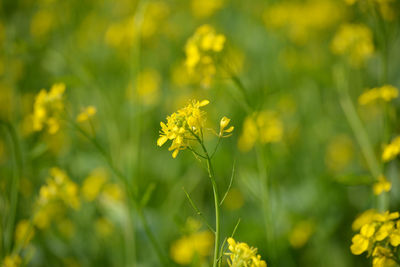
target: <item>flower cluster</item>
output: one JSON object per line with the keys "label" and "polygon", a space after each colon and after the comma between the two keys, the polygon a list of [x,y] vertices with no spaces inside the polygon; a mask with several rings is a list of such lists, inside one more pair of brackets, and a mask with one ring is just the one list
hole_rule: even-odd
{"label": "flower cluster", "polygon": [[276,112],[270,111],[261,111],[249,116],[244,120],[242,133],[238,141],[238,145],[240,150],[245,152],[251,150],[257,141],[262,144],[278,142],[282,139],[283,131],[283,125],[281,121]]}
{"label": "flower cluster", "polygon": [[373,184],[373,191],[375,195],[379,195],[383,192],[389,192],[391,189],[392,185],[390,181],[388,181],[384,175],[380,175],[377,182]]}
{"label": "flower cluster", "polygon": [[229,247],[230,252],[226,253],[229,257],[228,261],[228,265],[232,267],[241,267],[245,266],[252,267],[267,267],[266,261],[261,260],[261,256],[257,254],[257,248],[249,247],[249,245],[245,243],[240,242],[236,242],[233,238],[229,237],[227,241],[228,241]]}
{"label": "flower cluster", "polygon": [[169,148],[169,151],[173,151],[172,156],[174,159],[178,155],[179,151],[185,149],[189,146],[189,142],[197,137],[200,138],[203,130],[206,119],[205,115],[206,113],[200,109],[200,108],[205,106],[209,104],[208,100],[199,101],[193,100],[185,107],[181,109],[167,117],[167,125],[163,122],[160,123],[161,127],[160,136],[157,141],[157,145],[161,146],[169,140],[172,140],[172,144]]}
{"label": "flower cluster", "polygon": [[42,228],[46,228],[50,224],[52,217],[56,217],[63,211],[62,207],[66,206],[75,209],[79,208],[80,202],[78,194],[78,186],[72,181],[70,179],[64,171],[56,167],[55,167],[50,170],[50,175],[51,177],[47,180],[47,184],[40,188],[39,198],[37,201],[37,207],[38,209],[34,217],[34,223],[37,227]]}
{"label": "flower cluster", "polygon": [[89,106],[85,108],[84,108],[82,112],[79,115],[78,113],[77,119],[76,117],[77,122],[84,122],[88,120],[92,117],[97,113],[97,109],[93,106]]}
{"label": "flower cluster", "polygon": [[389,213],[388,211],[381,213],[374,210],[368,210],[358,217],[353,224],[353,229],[359,231],[352,239],[351,252],[356,255],[359,255],[366,251],[368,255],[373,257],[373,266],[390,266],[390,263],[394,260],[393,250],[400,245],[400,222],[399,218],[400,214],[397,212]]}
{"label": "flower cluster", "polygon": [[179,264],[186,265],[190,264],[193,260],[195,256],[202,258],[207,257],[210,253],[213,243],[213,234],[209,231],[201,231],[193,233],[189,235],[184,236],[173,243],[171,247],[170,253],[173,260]]}
{"label": "flower cluster", "polygon": [[345,55],[349,57],[349,61],[352,65],[357,67],[361,65],[372,55],[374,51],[373,38],[371,30],[367,26],[360,24],[345,24],[340,27],[338,31],[335,35],[333,40],[331,44],[331,48],[334,53],[340,55]]}
{"label": "flower cluster", "polygon": [[373,88],[366,91],[362,94],[360,96],[358,99],[358,103],[361,105],[366,105],[375,102],[380,99],[386,102],[388,102],[398,97],[399,93],[398,89],[395,87],[391,85],[384,85],[384,86]]}
{"label": "flower cluster", "polygon": [[334,1],[307,0],[309,1],[298,2],[292,1],[282,1],[271,5],[264,11],[264,21],[267,27],[273,29],[283,29],[291,41],[300,44],[307,42],[311,37],[315,36],[322,31],[336,24],[341,15],[340,6]]}
{"label": "flower cluster", "polygon": [[42,89],[36,97],[34,104],[33,117],[33,129],[36,131],[41,131],[46,125],[49,133],[54,134],[59,130],[60,124],[60,115],[64,108],[63,98],[63,94],[65,90],[65,84],[61,83],[57,83],[52,86],[49,92],[44,89]]}
{"label": "flower cluster", "polygon": [[197,29],[192,37],[190,37],[185,46],[186,59],[185,64],[190,75],[194,76],[198,75],[198,77],[202,84],[207,87],[211,84],[212,78],[216,74],[215,59],[215,55],[223,50],[225,41],[226,40],[225,36],[221,34],[217,34],[214,28],[209,25],[203,25]]}
{"label": "flower cluster", "polygon": [[397,157],[400,153],[400,136],[398,136],[393,139],[391,143],[385,146],[382,155],[382,159],[385,163],[386,162],[390,161]]}
{"label": "flower cluster", "polygon": [[22,261],[21,257],[19,255],[13,254],[5,257],[3,262],[1,266],[4,267],[17,267],[21,265]]}
{"label": "flower cluster", "polygon": [[108,180],[108,175],[105,170],[101,168],[96,168],[98,169],[94,169],[84,181],[82,185],[81,191],[83,196],[86,201],[91,202],[95,200],[99,197],[103,199],[111,200],[115,202],[121,201],[123,199],[124,195],[119,185],[114,183],[110,183]]}

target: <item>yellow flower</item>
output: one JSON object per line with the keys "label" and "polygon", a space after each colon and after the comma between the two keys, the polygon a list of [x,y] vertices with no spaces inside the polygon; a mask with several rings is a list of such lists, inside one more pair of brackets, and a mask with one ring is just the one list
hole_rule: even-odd
{"label": "yellow flower", "polygon": [[347,55],[351,64],[357,67],[363,64],[367,59],[371,57],[374,51],[373,38],[371,30],[367,26],[360,24],[343,24],[339,29],[334,38],[331,44],[331,49],[335,54],[342,55]]}
{"label": "yellow flower", "polygon": [[393,260],[392,259],[394,255],[393,254],[390,249],[380,246],[376,246],[372,254],[373,258],[373,267],[392,267],[396,266],[396,262]]}
{"label": "yellow flower", "polygon": [[300,248],[304,246],[307,242],[313,233],[314,229],[314,224],[312,221],[306,220],[307,221],[302,221],[296,224],[294,228],[292,230],[289,236],[289,241],[291,246],[295,248]]}
{"label": "yellow flower", "polygon": [[399,93],[397,88],[391,85],[384,85],[384,86],[373,88],[364,92],[358,99],[359,104],[362,105],[366,105],[374,102],[380,99],[386,102],[388,102],[392,100],[393,99],[398,97]]}
{"label": "yellow flower", "polygon": [[392,246],[396,247],[400,245],[400,221],[397,221],[396,224],[396,229],[391,232],[389,237],[390,243]]}
{"label": "yellow flower", "polygon": [[15,237],[16,243],[21,245],[23,246],[27,246],[32,239],[34,235],[34,231],[33,226],[30,221],[26,220],[22,220],[17,224],[15,232]]}
{"label": "yellow flower", "polygon": [[321,32],[335,25],[343,13],[340,6],[336,1],[307,0],[299,2],[293,1],[283,1],[271,3],[264,12],[263,17],[266,27],[270,29],[283,31],[291,41],[300,44],[304,44],[312,38],[317,37],[321,34]]}
{"label": "yellow flower", "polygon": [[33,131],[41,131],[47,124],[48,131],[51,135],[58,131],[60,126],[59,118],[64,108],[63,98],[63,94],[65,90],[65,84],[61,83],[57,83],[52,86],[49,92],[44,89],[42,89],[36,97],[34,104],[33,117]]}
{"label": "yellow flower", "polygon": [[375,195],[379,195],[383,192],[389,192],[392,186],[391,182],[387,180],[385,176],[381,175],[380,175],[377,182],[373,184],[373,191]]}
{"label": "yellow flower", "polygon": [[1,266],[4,267],[17,267],[21,265],[22,261],[19,255],[14,254],[6,256]]}
{"label": "yellow flower", "polygon": [[186,58],[185,64],[190,75],[194,76],[198,76],[202,84],[207,87],[211,84],[212,78],[216,74],[215,60],[215,56],[223,50],[225,41],[226,40],[225,36],[221,34],[217,34],[214,28],[209,25],[203,25],[198,28],[195,32],[193,36],[189,38],[185,46],[185,50]]}
{"label": "yellow flower", "polygon": [[50,170],[50,176],[47,180],[47,183],[40,188],[39,197],[37,201],[37,206],[38,210],[34,217],[34,224],[40,228],[44,228],[48,226],[53,218],[57,215],[62,211],[63,207],[70,207],[76,210],[80,205],[80,201],[78,193],[78,186],[72,181],[70,179],[64,171],[55,167]]}
{"label": "yellow flower", "polygon": [[146,105],[150,105],[154,104],[158,101],[160,94],[160,89],[161,77],[159,73],[155,70],[151,69],[146,69],[148,70],[144,70],[138,74],[135,85],[136,94],[141,102]]}
{"label": "yellow flower", "polygon": [[385,162],[392,160],[397,157],[397,156],[400,152],[400,136],[394,138],[391,143],[385,146],[382,155],[382,160]]}
{"label": "yellow flower", "polygon": [[384,223],[383,223],[379,228],[375,235],[375,240],[380,241],[381,241],[388,237],[389,235],[392,231],[394,227],[394,223],[393,221],[389,221]]}
{"label": "yellow flower", "polygon": [[107,176],[106,172],[102,169],[95,169],[95,170],[91,172],[89,176],[84,180],[82,187],[82,193],[86,200],[88,201],[92,201],[96,199],[100,192],[103,186],[107,180]]}
{"label": "yellow flower", "polygon": [[378,222],[384,222],[392,220],[399,218],[400,215],[399,212],[395,212],[391,213],[388,211],[386,211],[382,213],[376,213],[374,216],[374,220]]}
{"label": "yellow flower", "polygon": [[358,216],[354,221],[352,225],[352,229],[355,231],[360,230],[363,225],[369,224],[373,222],[376,214],[378,213],[376,210],[372,209],[368,210],[367,210]]}
{"label": "yellow flower", "polygon": [[93,106],[88,106],[76,117],[77,122],[83,122],[88,120],[92,117],[97,113],[97,109]]}
{"label": "yellow flower", "polygon": [[[225,129],[228,125],[230,121],[230,119],[224,116],[221,120],[220,122],[220,126],[219,137],[228,137],[232,135],[233,134],[231,134],[234,129],[234,126],[231,126],[227,129]],[[227,133],[227,135],[224,135],[224,133]]]}
{"label": "yellow flower", "polygon": [[105,35],[105,40],[106,44],[112,47],[119,49],[124,49],[128,48],[132,46],[137,35],[134,17],[132,16],[115,23],[111,24],[107,29]]}
{"label": "yellow flower", "polygon": [[249,247],[249,245],[245,243],[237,242],[231,237],[227,240],[230,252],[224,254],[229,255],[228,264],[229,266],[234,267],[250,266],[253,267],[268,267],[265,261],[261,260],[261,256],[257,254],[257,248]]}
{"label": "yellow flower", "polygon": [[361,228],[360,233],[361,234],[356,234],[352,239],[352,244],[350,248],[353,254],[358,255],[362,254],[363,252],[368,250],[370,246],[371,237],[373,236],[375,232],[375,228],[374,224],[366,224]]}
{"label": "yellow flower", "polygon": [[196,255],[202,258],[206,257],[210,254],[213,243],[213,234],[209,231],[203,231],[195,233],[183,237],[177,240],[172,244],[170,252],[172,258],[175,262],[179,264],[186,265],[190,264]]}
{"label": "yellow flower", "polygon": [[241,151],[246,152],[252,149],[254,145],[257,141],[263,144],[279,142],[282,138],[283,134],[283,127],[282,123],[280,119],[275,112],[271,111],[260,111],[262,112],[255,113],[244,120],[242,133],[238,141],[238,146]]}
{"label": "yellow flower", "polygon": [[194,17],[201,18],[208,17],[215,13],[218,9],[222,8],[224,1],[225,0],[191,0],[191,9],[194,16]]}
{"label": "yellow flower", "polygon": [[169,151],[173,151],[172,156],[175,159],[180,150],[186,149],[189,145],[190,140],[192,140],[197,137],[201,138],[204,126],[206,119],[204,111],[199,109],[209,104],[209,100],[204,100],[200,102],[193,100],[185,107],[181,109],[167,117],[167,125],[163,122],[160,123],[161,127],[160,136],[157,141],[157,145],[161,146],[169,140],[172,140],[172,144],[169,148]]}

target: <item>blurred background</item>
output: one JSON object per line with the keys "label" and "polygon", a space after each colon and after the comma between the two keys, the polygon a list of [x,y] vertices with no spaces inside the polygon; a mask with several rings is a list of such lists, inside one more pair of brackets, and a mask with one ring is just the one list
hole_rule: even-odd
{"label": "blurred background", "polygon": [[[218,131],[220,118],[227,116],[235,127],[232,137],[223,139],[213,159],[217,182],[221,196],[227,190],[233,170],[233,182],[221,208],[222,238],[230,236],[240,218],[234,238],[255,247],[269,266],[367,266],[371,260],[351,253],[352,224],[357,215],[368,209],[399,211],[400,200],[398,159],[383,165],[381,159],[382,147],[399,134],[399,100],[362,105],[358,104],[358,98],[365,90],[387,84],[400,87],[400,3],[396,0],[299,0],[266,1],[212,0],[123,0],[113,1],[1,0],[0,5],[0,239],[0,262],[7,266],[210,266],[213,249],[213,236],[186,197],[185,190],[210,223],[214,226],[214,211],[212,190],[205,165],[185,149],[174,160],[166,147],[157,147],[161,121],[192,99],[211,101],[203,108],[207,113],[207,127]],[[205,80],[203,70],[187,71],[187,42],[201,25],[209,25],[226,39],[222,50],[212,54],[212,66]],[[54,132],[34,129],[35,106],[41,89],[49,90],[57,83],[65,84],[58,130]],[[372,189],[378,169],[392,184],[392,191],[375,196]],[[205,135],[207,148],[212,149],[219,140],[209,131]],[[96,109],[80,121],[74,118],[90,105]],[[59,186],[63,193],[47,200]],[[228,266],[224,255],[223,266]]]}

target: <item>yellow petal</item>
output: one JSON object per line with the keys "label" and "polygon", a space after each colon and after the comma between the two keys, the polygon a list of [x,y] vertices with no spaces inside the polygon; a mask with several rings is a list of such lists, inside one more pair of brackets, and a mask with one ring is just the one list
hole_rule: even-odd
{"label": "yellow petal", "polygon": [[157,141],[157,145],[161,147],[168,139],[166,136],[162,136],[160,137],[159,137]]}

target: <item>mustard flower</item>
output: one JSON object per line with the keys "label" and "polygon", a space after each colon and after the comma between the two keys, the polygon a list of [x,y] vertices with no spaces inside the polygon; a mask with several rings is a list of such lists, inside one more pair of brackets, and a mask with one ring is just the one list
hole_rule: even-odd
{"label": "mustard flower", "polygon": [[199,101],[193,100],[185,107],[181,109],[167,117],[167,123],[162,122],[160,123],[161,127],[160,136],[157,141],[157,145],[161,146],[169,140],[172,140],[172,144],[169,148],[169,151],[173,151],[172,156],[174,159],[178,155],[179,151],[186,149],[189,145],[190,140],[192,140],[197,136],[201,136],[204,126],[206,120],[205,113],[200,108],[205,106],[209,104],[208,100]]}
{"label": "mustard flower", "polygon": [[385,247],[380,246],[376,246],[372,254],[373,258],[372,265],[374,267],[393,267],[397,265],[395,261],[391,258],[395,257],[391,250]]}
{"label": "mustard flower", "polygon": [[382,160],[385,162],[391,161],[392,160],[398,156],[400,152],[400,136],[399,136],[395,138],[394,138],[391,143],[385,146],[383,150],[382,156]]}
{"label": "mustard flower", "polygon": [[97,113],[97,109],[93,106],[89,106],[85,108],[84,109],[79,115],[78,113],[77,119],[76,117],[77,122],[84,122],[88,120],[92,117]]}
{"label": "mustard flower", "polygon": [[[221,120],[220,122],[220,126],[219,137],[228,137],[232,135],[233,134],[231,134],[234,129],[234,126],[230,126],[230,127],[226,129],[226,128],[229,124],[230,123],[230,119],[224,116]],[[225,134],[227,135],[224,135]]]}
{"label": "mustard flower", "polygon": [[59,129],[60,125],[60,119],[61,113],[64,108],[63,98],[63,94],[65,90],[65,84],[61,83],[57,83],[52,86],[49,92],[44,89],[42,89],[36,97],[34,102],[33,119],[33,131],[41,131],[46,125],[49,133],[52,134],[56,133]]}
{"label": "mustard flower", "polygon": [[400,214],[396,212],[391,213],[388,211],[380,213],[374,210],[368,210],[356,219],[353,224],[353,229],[358,228],[362,224],[360,232],[352,238],[352,244],[350,248],[353,254],[359,255],[367,251],[369,257],[372,252],[374,266],[385,259],[382,259],[384,253],[375,250],[377,247],[384,246],[391,253],[391,249],[400,245],[400,222],[399,218]]}
{"label": "mustard flower", "polygon": [[27,246],[34,236],[34,231],[33,226],[29,220],[22,220],[20,221],[19,221],[16,227],[15,234],[15,239],[16,243],[21,245],[23,246]]}
{"label": "mustard flower", "polygon": [[1,266],[4,267],[16,267],[21,266],[22,262],[22,260],[20,256],[15,254],[13,254],[5,257]]}
{"label": "mustard flower", "polygon": [[375,195],[379,195],[383,192],[389,192],[392,186],[391,182],[387,180],[385,176],[381,175],[380,175],[377,182],[373,184],[373,191]]}
{"label": "mustard flower", "polygon": [[41,187],[39,193],[39,197],[37,201],[37,212],[35,213],[33,221],[35,226],[42,228],[46,228],[50,223],[53,217],[58,216],[64,207],[70,207],[77,210],[80,206],[80,201],[78,193],[78,187],[68,176],[64,171],[56,167],[55,167],[50,170],[50,176],[47,180],[47,183]]}
{"label": "mustard flower", "polygon": [[256,142],[260,142],[262,144],[273,143],[278,142],[282,139],[283,133],[283,126],[282,122],[278,116],[276,112],[270,111],[262,111],[253,114],[245,118],[243,125],[242,133],[238,141],[238,146],[241,151],[246,152],[252,149]]}
{"label": "mustard flower", "polygon": [[391,85],[383,85],[385,86],[373,88],[366,91],[363,94],[362,93],[358,99],[359,104],[362,105],[366,105],[375,102],[380,99],[386,102],[388,102],[398,97],[399,93],[397,88]]}
{"label": "mustard flower", "polygon": [[191,263],[196,255],[202,259],[210,255],[211,249],[213,245],[213,234],[209,231],[199,231],[183,237],[173,242],[170,251],[171,257],[177,264],[187,265]]}
{"label": "mustard flower", "polygon": [[353,254],[358,255],[359,255],[368,250],[372,245],[372,237],[375,233],[375,229],[374,224],[367,224],[361,227],[360,233],[355,235],[352,239],[352,243],[351,247],[350,247]]}
{"label": "mustard flower", "polygon": [[203,25],[198,28],[195,32],[193,36],[189,38],[185,46],[185,50],[186,58],[185,64],[190,75],[194,76],[198,75],[200,80],[203,85],[207,87],[211,85],[212,78],[216,73],[215,60],[215,56],[223,50],[226,37],[221,34],[217,34],[214,28],[209,25]]}
{"label": "mustard flower", "polygon": [[224,254],[229,255],[228,262],[229,267],[242,267],[246,266],[253,267],[267,267],[266,261],[261,260],[261,256],[257,254],[257,248],[250,247],[249,245],[243,242],[236,242],[231,236],[227,241],[229,245],[230,252]]}
{"label": "mustard flower", "polygon": [[374,51],[373,38],[371,30],[367,26],[360,24],[343,24],[339,29],[332,40],[331,47],[332,52],[339,55],[344,55],[348,56],[350,62],[353,66],[357,67],[363,64],[367,59],[371,57]]}

